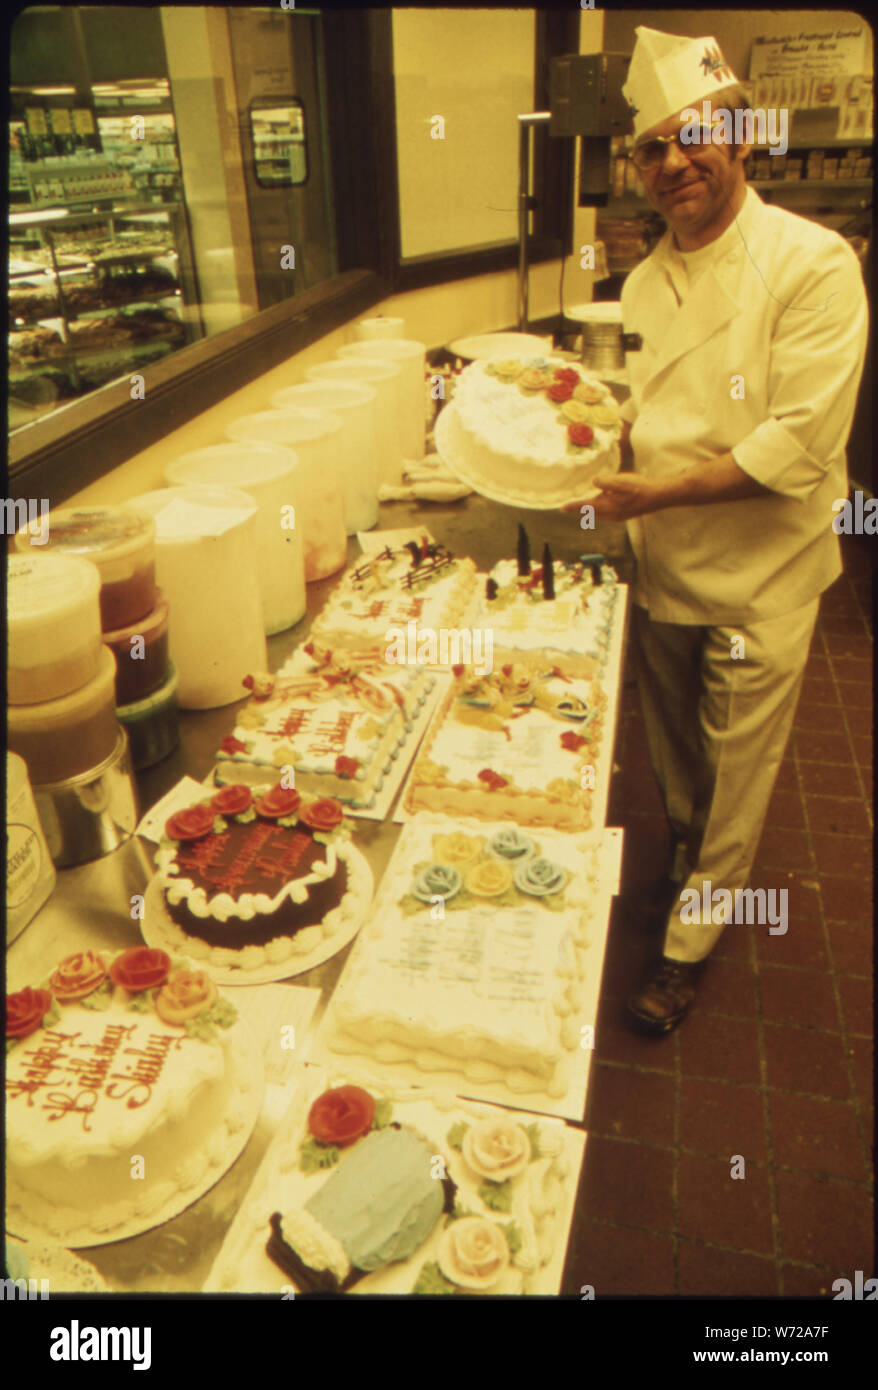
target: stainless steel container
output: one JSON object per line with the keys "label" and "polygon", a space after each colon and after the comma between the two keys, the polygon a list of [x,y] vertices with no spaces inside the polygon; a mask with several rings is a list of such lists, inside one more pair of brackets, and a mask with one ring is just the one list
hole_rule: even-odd
{"label": "stainless steel container", "polygon": [[599,374],[603,371],[614,371],[625,366],[625,358],[622,343],[622,326],[621,303],[614,301],[592,303],[581,315],[582,339],[581,363],[587,368]]}
{"label": "stainless steel container", "polygon": [[37,784],[32,787],[35,802],[52,860],[59,868],[102,858],[130,838],[138,822],[137,796],[131,770],[127,734],[120,725],[116,745],[112,754],[95,768],[59,783]]}

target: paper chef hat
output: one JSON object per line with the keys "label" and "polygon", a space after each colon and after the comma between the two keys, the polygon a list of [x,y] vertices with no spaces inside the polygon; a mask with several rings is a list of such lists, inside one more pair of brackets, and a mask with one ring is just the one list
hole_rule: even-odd
{"label": "paper chef hat", "polygon": [[636,42],[623,93],[634,118],[634,133],[637,138],[684,108],[696,105],[722,88],[736,83],[737,79],[723,56],[715,38],[710,36],[696,38],[674,35],[641,26],[636,28]]}

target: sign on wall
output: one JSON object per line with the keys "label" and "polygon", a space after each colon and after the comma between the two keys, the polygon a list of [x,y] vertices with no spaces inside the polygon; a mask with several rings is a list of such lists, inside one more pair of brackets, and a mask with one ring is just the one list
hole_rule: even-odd
{"label": "sign on wall", "polygon": [[835,76],[868,72],[868,62],[864,30],[834,26],[813,30],[805,29],[792,33],[755,38],[752,44],[749,75],[751,79],[766,76]]}

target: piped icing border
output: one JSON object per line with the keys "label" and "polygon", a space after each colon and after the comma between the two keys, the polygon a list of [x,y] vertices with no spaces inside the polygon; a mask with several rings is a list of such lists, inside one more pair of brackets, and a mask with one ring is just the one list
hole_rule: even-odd
{"label": "piped icing border", "polygon": [[[241,784],[225,787],[211,798],[202,800],[169,818],[156,858],[157,875],[170,903],[175,906],[184,901],[194,917],[209,918],[222,922],[233,920],[251,921],[258,916],[272,915],[287,898],[298,905],[307,901],[311,885],[325,882],[336,873],[338,846],[350,838],[351,828],[338,801],[324,797],[307,797],[280,784],[254,798],[252,789]],[[179,844],[225,832],[229,822],[248,823],[258,819],[292,829],[301,822],[313,833],[314,839],[326,845],[326,860],[308,873],[285,884],[275,895],[242,893],[237,899],[223,892],[210,897],[190,879],[183,877],[177,863]]]}

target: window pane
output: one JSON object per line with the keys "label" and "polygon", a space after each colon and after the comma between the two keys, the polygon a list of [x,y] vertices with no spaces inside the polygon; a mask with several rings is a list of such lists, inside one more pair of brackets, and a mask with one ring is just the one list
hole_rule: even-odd
{"label": "window pane", "polygon": [[482,10],[411,9],[393,11],[393,44],[402,255],[403,259],[457,249],[515,241],[517,234],[518,154],[518,114],[533,110],[535,46],[535,13],[531,10]]}

